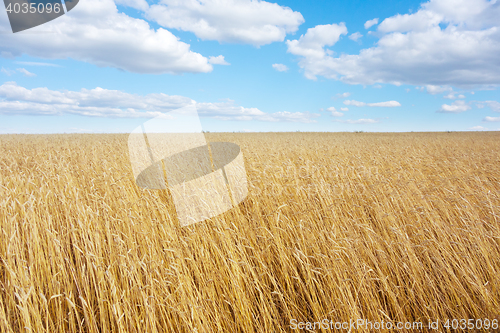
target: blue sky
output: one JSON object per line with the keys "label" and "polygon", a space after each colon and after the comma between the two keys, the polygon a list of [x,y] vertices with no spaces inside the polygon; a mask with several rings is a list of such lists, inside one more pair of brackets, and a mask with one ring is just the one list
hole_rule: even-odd
{"label": "blue sky", "polygon": [[129,132],[148,119],[195,102],[205,131],[433,131],[500,130],[500,20],[500,3],[495,0],[365,1],[283,1],[273,2],[242,0],[161,0],[157,2],[141,0],[80,0],[78,6],[65,15],[43,25],[13,35],[4,7],[0,12],[0,133]]}

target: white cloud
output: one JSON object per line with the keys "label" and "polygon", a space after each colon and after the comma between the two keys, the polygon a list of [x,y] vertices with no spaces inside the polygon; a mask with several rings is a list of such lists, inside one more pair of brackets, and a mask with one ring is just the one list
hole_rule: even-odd
{"label": "white cloud", "polygon": [[374,19],[366,21],[364,25],[365,29],[368,29],[374,25],[378,24],[379,19],[378,18],[374,18]]}
{"label": "white cloud", "polygon": [[345,100],[343,103],[346,105],[350,105],[360,107],[366,106],[368,104],[366,103],[353,100]]}
{"label": "white cloud", "polygon": [[451,105],[445,104],[442,105],[440,110],[436,112],[443,113],[459,113],[464,112],[472,108],[462,100],[459,100],[454,102]]}
{"label": "white cloud", "polygon": [[458,93],[454,91],[452,91],[448,94],[443,96],[443,98],[448,99],[465,99],[466,97],[466,96],[462,94],[456,95]]}
{"label": "white cloud", "polygon": [[342,109],[340,110],[345,112],[349,110],[349,108],[345,107],[341,107],[340,109]]}
{"label": "white cloud", "polygon": [[305,20],[300,13],[286,7],[264,1],[240,0],[188,0],[184,1],[174,0],[163,0],[158,4],[152,5],[147,13],[147,17],[155,21],[163,27],[193,32],[199,38],[205,40],[216,40],[220,42],[243,43],[258,46],[283,41],[287,33],[294,33]]}
{"label": "white cloud", "polygon": [[341,35],[347,35],[347,29],[344,23],[339,24],[319,25],[313,28],[309,28],[306,33],[297,40],[287,40],[286,43],[288,47],[287,52],[303,57],[299,62],[299,66],[305,69],[305,76],[310,79],[315,79],[319,69],[314,65],[322,59],[330,57],[331,51],[323,49],[326,46],[333,46],[339,39]]}
{"label": "white cloud", "polygon": [[349,124],[370,124],[379,123],[379,121],[374,119],[360,119],[354,120],[348,119],[350,120],[333,120],[336,122],[346,123]]}
{"label": "white cloud", "polygon": [[368,103],[367,106],[374,107],[400,107],[401,105],[399,102],[395,101],[388,101],[386,102],[372,103]]}
{"label": "white cloud", "polygon": [[492,117],[488,116],[484,118],[483,121],[488,122],[500,122],[500,117]]}
{"label": "white cloud", "polygon": [[492,111],[496,112],[500,112],[500,103],[496,101],[479,101],[481,102],[476,102],[476,106],[479,108],[483,108],[486,106],[490,107]]}
{"label": "white cloud", "polygon": [[162,94],[137,95],[115,90],[109,90],[100,88],[90,89],[82,89],[78,91],[57,91],[41,88],[27,89],[18,85],[14,82],[7,82],[0,86],[0,114],[17,115],[21,114],[28,115],[58,115],[69,114],[96,117],[127,118],[153,118],[187,105],[195,103],[200,115],[224,120],[238,120],[245,121],[250,120],[279,122],[277,121],[311,123],[320,115],[307,112],[286,112],[266,113],[256,108],[247,108],[235,105],[233,101],[229,100],[217,103],[197,103],[188,97]]}
{"label": "white cloud", "polygon": [[376,83],[381,83],[442,86],[449,85],[468,87],[476,85],[500,85],[500,79],[500,35],[500,1],[476,0],[430,0],[422,5],[419,11],[413,14],[397,15],[386,19],[378,26],[376,36],[381,36],[374,47],[361,50],[359,54],[334,56],[325,52],[324,45],[313,48],[314,52],[293,52],[289,44],[289,52],[300,56],[299,65],[304,71],[306,77],[312,79],[318,76],[341,80],[347,83],[370,85]]}
{"label": "white cloud", "polygon": [[[378,31],[386,33],[391,32],[425,31],[436,26],[443,20],[443,16],[431,11],[425,10],[420,10],[414,14],[403,14],[405,15],[398,14],[395,16],[388,18],[381,22],[377,29]],[[424,8],[425,4],[421,7]]]}
{"label": "white cloud", "polygon": [[399,102],[395,101],[390,101],[374,103],[367,103],[354,100],[345,100],[343,103],[346,105],[348,105],[360,107],[368,106],[369,107],[400,107],[401,105]]}
{"label": "white cloud", "polygon": [[24,68],[19,68],[16,70],[24,74],[25,76],[32,77],[36,76],[36,74],[30,72]]}
{"label": "white cloud", "polygon": [[[64,15],[55,20],[31,29],[29,33],[0,34],[0,51],[1,55],[19,56],[23,54],[46,59],[65,59],[70,58],[91,63],[101,67],[113,67],[133,72],[158,74],[162,73],[209,72],[213,69],[207,58],[190,50],[190,45],[182,42],[170,32],[164,29],[153,30],[146,21],[130,17],[123,13],[119,13],[115,4],[112,0],[88,0],[80,2],[72,11],[70,15]],[[9,31],[10,27],[6,13],[1,13],[0,18],[0,30]],[[52,33],[42,34],[43,31],[51,31]]]}
{"label": "white cloud", "polygon": [[213,65],[230,65],[224,58],[224,56],[220,55],[216,57],[212,56],[209,57],[209,61],[208,62]]}
{"label": "white cloud", "polygon": [[474,126],[470,128],[468,129],[470,130],[479,131],[486,130],[488,129],[482,126]]}
{"label": "white cloud", "polygon": [[454,92],[452,87],[446,85],[442,86],[434,85],[426,85],[425,87],[421,87],[421,90],[426,89],[428,93],[434,95],[443,93],[447,93],[449,94],[443,96],[443,98],[448,99],[462,99],[466,98],[466,96],[462,94],[458,94],[455,90]]}
{"label": "white cloud", "polygon": [[294,113],[285,111],[272,113],[266,113],[256,108],[247,108],[235,105],[233,101],[227,99],[227,101],[215,103],[195,103],[200,116],[205,116],[222,120],[228,120],[249,121],[253,120],[271,122],[277,122],[281,121],[288,122],[294,122],[311,123],[316,121],[312,118],[319,117],[319,114],[314,114],[306,112],[294,112]]}
{"label": "white cloud", "polygon": [[7,69],[3,67],[0,69],[0,73],[1,72],[6,75],[8,76],[12,76],[10,75],[15,74],[15,71],[13,70],[11,70],[7,68]]}
{"label": "white cloud", "polygon": [[280,64],[276,63],[277,64],[272,64],[272,67],[276,70],[280,72],[284,72],[288,71],[289,68],[285,65],[284,64]]}
{"label": "white cloud", "polygon": [[41,88],[27,89],[18,85],[14,82],[7,82],[0,86],[0,113],[4,114],[51,115],[71,114],[98,117],[109,117],[132,118],[142,117],[147,118],[154,117],[194,102],[190,98],[179,96],[171,96],[163,94],[152,94],[141,96],[125,93],[120,91],[97,88],[91,90],[83,89],[79,91],[57,91]]}
{"label": "white cloud", "polygon": [[486,101],[485,103],[494,111],[496,112],[500,112],[500,103],[497,101]]}
{"label": "white cloud", "polygon": [[354,32],[356,33],[351,34],[348,38],[354,41],[356,41],[362,37],[363,35],[358,32]]}
{"label": "white cloud", "polygon": [[333,117],[342,117],[344,114],[341,112],[336,111],[336,108],[334,107],[330,107],[326,109],[328,110],[326,111],[329,111]]}
{"label": "white cloud", "polygon": [[339,93],[335,95],[335,98],[346,98],[350,96],[351,94],[350,92],[347,92],[343,93]]}
{"label": "white cloud", "polygon": [[453,89],[451,87],[447,86],[428,85],[425,86],[425,87],[428,93],[433,95],[442,93],[447,92],[452,92]]}

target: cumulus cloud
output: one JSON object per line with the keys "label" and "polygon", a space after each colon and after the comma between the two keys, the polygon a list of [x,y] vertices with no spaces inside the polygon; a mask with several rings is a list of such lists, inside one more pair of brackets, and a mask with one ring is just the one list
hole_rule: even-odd
{"label": "cumulus cloud", "polygon": [[442,105],[440,110],[436,112],[443,113],[459,113],[464,112],[472,108],[462,100],[459,100],[454,102],[451,105],[445,104]]}
{"label": "cumulus cloud", "polygon": [[481,131],[486,130],[488,129],[482,126],[474,126],[470,128],[468,129],[470,130],[477,131]]}
{"label": "cumulus cloud", "polygon": [[[70,58],[91,63],[101,67],[113,67],[133,72],[158,74],[163,73],[177,74],[187,72],[209,72],[213,69],[207,58],[190,50],[190,45],[182,42],[170,32],[162,28],[156,30],[152,29],[146,21],[130,17],[123,13],[119,13],[115,4],[112,0],[87,0],[81,2],[72,10],[70,15],[65,15],[40,26],[30,29],[29,33],[0,34],[0,53],[4,56],[17,57],[23,54],[48,59],[65,59]],[[10,27],[6,13],[0,13],[0,30],[9,31]],[[42,31],[49,31],[53,33],[41,36]]]}
{"label": "cumulus cloud", "polygon": [[288,71],[289,68],[285,65],[284,64],[280,64],[276,63],[277,64],[272,64],[272,67],[276,70],[280,72],[284,72]]}
{"label": "cumulus cloud", "polygon": [[174,0],[163,0],[158,4],[152,5],[147,12],[147,17],[164,27],[193,32],[199,38],[205,40],[215,40],[220,42],[241,43],[259,46],[279,41],[283,41],[287,33],[294,33],[305,20],[299,12],[295,12],[291,9],[277,4],[264,1],[240,0],[228,0],[224,1],[214,0],[188,0],[184,1]]}
{"label": "cumulus cloud", "polygon": [[190,98],[179,96],[171,96],[163,94],[151,94],[144,96],[125,93],[120,91],[97,88],[89,90],[85,89],[78,91],[57,91],[41,88],[27,89],[12,82],[7,82],[0,86],[0,113],[15,115],[21,114],[30,115],[54,115],[71,114],[87,116],[102,117],[134,118],[141,117],[148,118],[158,116],[165,112],[171,111],[194,102]]}
{"label": "cumulus cloud", "polygon": [[325,46],[332,46],[339,40],[341,35],[347,35],[347,29],[344,23],[339,24],[319,25],[313,28],[309,28],[306,33],[297,40],[286,40],[287,52],[303,57],[299,60],[299,66],[305,69],[305,76],[310,79],[316,79],[316,76],[321,69],[316,67],[317,64],[321,65],[320,63],[322,59],[331,58],[332,51],[325,49]]}
{"label": "cumulus cloud", "polygon": [[379,123],[379,121],[374,119],[360,119],[354,120],[348,119],[350,120],[333,120],[336,122],[351,124],[370,124]]}
{"label": "cumulus cloud", "polygon": [[362,37],[363,35],[358,32],[354,32],[356,33],[351,34],[348,38],[354,41],[356,41]]}
{"label": "cumulus cloud", "polygon": [[366,21],[364,25],[365,29],[368,29],[374,25],[378,24],[379,18],[374,18],[374,19]]}
{"label": "cumulus cloud", "polygon": [[342,112],[338,112],[335,107],[331,107],[327,108],[327,111],[329,111],[333,117],[342,117],[344,114]]}
{"label": "cumulus cloud", "polygon": [[332,79],[337,79],[347,83],[368,85],[379,83],[444,86],[449,85],[468,87],[500,84],[500,40],[500,1],[476,0],[431,0],[421,5],[419,11],[413,14],[397,15],[386,19],[378,25],[376,35],[381,37],[374,47],[361,50],[359,54],[343,54],[337,57],[325,50],[326,43],[312,47],[295,52],[291,47],[295,41],[289,42],[289,52],[300,56],[299,65],[304,71],[306,77],[312,79],[321,76]]}
{"label": "cumulus cloud", "polygon": [[401,105],[399,102],[395,101],[390,101],[374,103],[367,103],[354,100],[346,100],[343,102],[345,105],[349,105],[358,107],[362,107],[366,106],[371,107],[400,107]]}
{"label": "cumulus cloud", "polygon": [[341,109],[340,107],[341,111],[345,112],[349,110],[349,108],[345,107],[341,107]]}
{"label": "cumulus cloud", "polygon": [[69,114],[96,117],[125,118],[151,118],[164,115],[168,112],[188,105],[195,104],[200,115],[225,120],[239,120],[243,121],[250,120],[279,122],[278,121],[311,123],[320,115],[306,112],[286,112],[266,113],[256,108],[247,108],[235,105],[232,100],[216,103],[197,103],[192,99],[185,97],[160,93],[144,95],[130,94],[122,91],[99,88],[91,89],[82,89],[78,91],[57,91],[44,88],[28,89],[18,85],[14,82],[7,82],[0,86],[0,114],[13,115],[58,115]]}
{"label": "cumulus cloud", "polygon": [[230,65],[224,58],[224,56],[220,55],[216,57],[212,56],[209,57],[209,63],[213,65]]}

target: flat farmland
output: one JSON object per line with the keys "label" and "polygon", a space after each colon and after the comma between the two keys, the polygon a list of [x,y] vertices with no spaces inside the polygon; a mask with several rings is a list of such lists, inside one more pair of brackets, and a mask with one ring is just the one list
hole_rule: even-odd
{"label": "flat farmland", "polygon": [[[180,228],[169,190],[141,190],[134,181],[125,134],[0,135],[0,332],[290,332],[301,323],[326,321],[330,324],[361,320],[396,323],[423,322],[422,331],[430,331],[429,322],[463,319],[500,320],[500,132],[403,133],[206,133],[207,141],[237,142],[244,155],[249,194],[241,204],[218,217]],[[376,330],[364,325],[355,331],[368,332]],[[473,331],[496,331],[491,326]],[[325,327],[315,326],[315,331],[328,331]],[[413,327],[401,331],[418,331]]]}

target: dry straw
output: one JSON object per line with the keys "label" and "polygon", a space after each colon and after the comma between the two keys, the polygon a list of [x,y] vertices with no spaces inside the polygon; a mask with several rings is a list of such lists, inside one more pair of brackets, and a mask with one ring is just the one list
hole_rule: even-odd
{"label": "dry straw", "polygon": [[136,186],[128,158],[127,135],[0,135],[0,332],[290,332],[290,320],[313,321],[327,318],[335,321],[364,320],[423,321],[453,318],[500,318],[500,133],[433,133],[383,134],[355,133],[320,134],[296,133],[250,134],[209,134],[208,141],[236,142],[244,153],[250,194],[239,206],[217,217],[183,228],[178,225],[169,190],[142,190]]}

